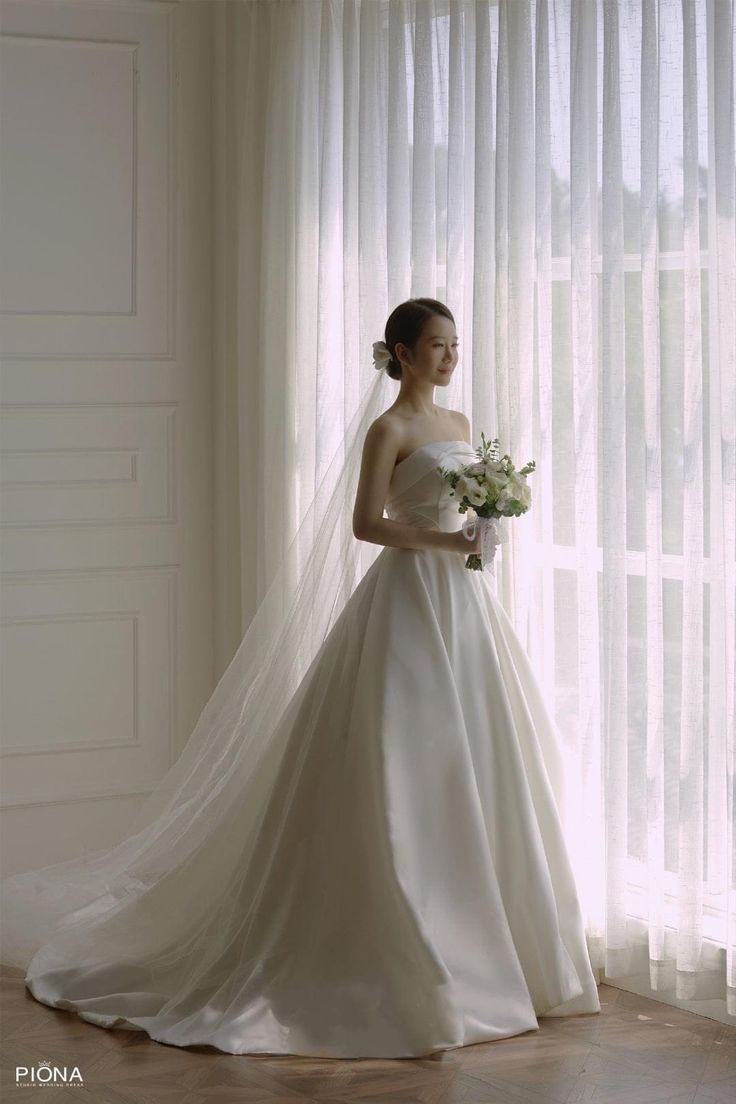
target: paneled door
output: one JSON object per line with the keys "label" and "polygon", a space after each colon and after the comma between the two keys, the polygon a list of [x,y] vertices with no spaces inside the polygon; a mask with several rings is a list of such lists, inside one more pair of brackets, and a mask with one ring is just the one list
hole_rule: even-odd
{"label": "paneled door", "polygon": [[146,794],[178,755],[213,687],[212,637],[211,230],[212,5],[206,3],[3,0],[0,18],[0,591],[0,783],[3,872],[11,873],[98,848],[122,838]]}

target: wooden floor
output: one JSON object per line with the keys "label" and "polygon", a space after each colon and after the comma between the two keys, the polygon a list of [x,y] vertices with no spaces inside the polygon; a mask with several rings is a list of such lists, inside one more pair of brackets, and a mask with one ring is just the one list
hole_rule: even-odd
{"label": "wooden floor", "polygon": [[[541,1029],[507,1039],[441,1052],[433,1058],[337,1060],[224,1054],[209,1047],[178,1048],[153,1042],[144,1032],[97,1028],[66,1011],[50,1009],[34,1000],[24,988],[21,971],[5,967],[0,974],[2,1027],[2,1103],[23,1102],[110,1104],[298,1104],[305,1101],[335,1104],[594,1104],[733,1104],[736,1100],[736,1029],[606,985],[600,986],[601,1014],[539,1020]],[[17,1087],[15,1066],[32,1067],[45,1061],[58,1066],[79,1067],[84,1085]]]}

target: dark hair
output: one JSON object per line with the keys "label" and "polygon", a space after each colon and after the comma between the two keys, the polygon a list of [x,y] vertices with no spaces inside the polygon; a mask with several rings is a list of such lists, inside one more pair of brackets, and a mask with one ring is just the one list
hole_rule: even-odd
{"label": "dark hair", "polygon": [[400,342],[413,350],[428,319],[440,314],[455,324],[455,319],[447,306],[436,299],[423,297],[410,299],[398,305],[389,316],[386,323],[384,340],[392,356],[386,370],[391,378],[400,380],[402,375],[401,365],[395,354],[395,345]]}

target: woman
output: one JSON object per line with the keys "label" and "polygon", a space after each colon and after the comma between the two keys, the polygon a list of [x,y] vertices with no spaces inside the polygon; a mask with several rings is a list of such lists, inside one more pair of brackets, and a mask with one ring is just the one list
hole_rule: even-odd
{"label": "woman", "polygon": [[[28,965],[25,984],[38,1000],[102,1026],[142,1030],[158,1041],[180,1046],[208,1044],[228,1053],[296,1054],[329,1057],[410,1057],[538,1029],[538,1016],[600,1011],[561,820],[562,766],[553,725],[520,642],[482,572],[466,570],[463,559],[480,546],[460,532],[463,519],[437,466],[452,467],[475,457],[466,416],[434,405],[434,388],[448,384],[459,358],[454,320],[446,305],[427,298],[410,300],[393,310],[376,353],[381,377],[401,380],[394,403],[375,418],[376,387],[347,435],[362,453],[350,531],[345,539],[347,494],[357,467],[355,445],[331,467],[307,518],[313,537],[305,569],[290,555],[179,758],[148,800],[133,835],[111,850],[4,881],[11,959]],[[353,590],[355,539],[383,547]],[[296,577],[292,598],[278,611],[290,573]]]}

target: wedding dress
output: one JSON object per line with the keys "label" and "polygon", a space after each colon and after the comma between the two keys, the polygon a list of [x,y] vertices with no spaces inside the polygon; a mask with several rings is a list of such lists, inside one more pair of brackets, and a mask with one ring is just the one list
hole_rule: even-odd
{"label": "wedding dress", "polygon": [[[36,999],[106,1028],[136,1029],[165,1044],[210,1045],[222,1051],[342,1057],[410,1057],[539,1029],[538,1017],[598,1012],[600,1006],[561,815],[565,782],[559,739],[528,658],[485,572],[467,570],[461,553],[383,547],[344,604],[280,714],[266,752],[240,776],[232,742],[213,746],[209,782],[187,803],[184,774],[170,788],[183,815],[136,866],[133,845],[120,845],[115,872],[108,861],[104,887],[36,949],[25,983]],[[464,518],[438,470],[475,459],[471,445],[458,440],[423,444],[395,466],[386,507],[388,517],[416,526],[458,530]],[[238,785],[256,778],[263,801],[237,801]],[[173,841],[194,834],[171,867]],[[211,814],[198,834],[190,830],[208,803]],[[20,910],[31,921],[33,887]]]}

